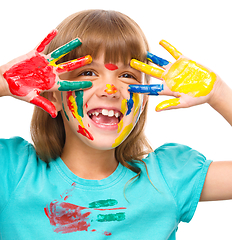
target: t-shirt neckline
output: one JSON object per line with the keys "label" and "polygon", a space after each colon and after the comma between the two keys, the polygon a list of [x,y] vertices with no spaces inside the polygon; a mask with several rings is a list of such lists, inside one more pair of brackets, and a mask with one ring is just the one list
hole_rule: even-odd
{"label": "t-shirt neckline", "polygon": [[81,178],[74,174],[67,166],[59,156],[55,161],[51,162],[55,165],[56,168],[63,177],[71,183],[75,182],[76,184],[80,186],[92,188],[93,187],[108,187],[106,186],[117,184],[115,183],[121,180],[121,179],[125,174],[127,170],[127,168],[125,167],[119,162],[117,167],[115,171],[109,176],[108,177],[101,180],[92,180]]}

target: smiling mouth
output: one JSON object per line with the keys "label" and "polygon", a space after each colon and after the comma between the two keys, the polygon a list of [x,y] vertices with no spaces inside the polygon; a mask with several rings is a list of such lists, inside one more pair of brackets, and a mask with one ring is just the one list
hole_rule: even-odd
{"label": "smiling mouth", "polygon": [[93,109],[89,111],[87,113],[90,119],[94,122],[98,124],[105,125],[115,125],[119,124],[119,123],[123,117],[123,115],[120,111],[111,109],[112,110],[99,108],[97,109]]}

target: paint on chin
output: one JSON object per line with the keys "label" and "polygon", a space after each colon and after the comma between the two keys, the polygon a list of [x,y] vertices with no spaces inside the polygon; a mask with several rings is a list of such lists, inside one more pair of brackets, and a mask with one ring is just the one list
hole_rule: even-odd
{"label": "paint on chin", "polygon": [[106,68],[111,71],[117,70],[118,68],[118,66],[114,64],[108,63],[109,64],[105,64],[105,68]]}

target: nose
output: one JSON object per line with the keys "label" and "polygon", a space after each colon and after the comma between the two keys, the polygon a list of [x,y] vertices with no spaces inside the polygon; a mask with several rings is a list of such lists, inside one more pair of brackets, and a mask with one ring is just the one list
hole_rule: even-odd
{"label": "nose", "polygon": [[102,86],[99,86],[96,92],[96,93],[98,97],[113,98],[111,99],[115,98],[119,98],[120,96],[119,84],[116,84],[111,82],[107,83],[105,82],[100,85]]}

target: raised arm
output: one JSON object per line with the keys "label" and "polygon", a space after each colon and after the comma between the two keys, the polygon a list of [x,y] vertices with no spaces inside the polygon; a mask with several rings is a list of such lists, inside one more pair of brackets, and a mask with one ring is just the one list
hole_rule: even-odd
{"label": "raised arm", "polygon": [[[162,80],[162,84],[149,85],[138,86],[140,85],[133,85],[129,86],[129,91],[132,92],[154,95],[164,95],[173,96],[174,98],[159,103],[156,108],[156,111],[160,111],[172,109],[185,108],[200,104],[207,103],[225,118],[232,127],[232,91],[224,81],[219,76],[209,69],[189,59],[181,54],[177,49],[167,42],[162,40],[161,44],[176,60],[173,64],[148,52],[148,57],[150,61],[156,64],[159,68],[155,66],[151,66],[133,59],[130,64],[134,68],[161,80]],[[224,162],[220,161],[211,163],[206,178],[200,200],[203,201],[211,201],[232,199],[232,161]]]}
{"label": "raised arm", "polygon": [[90,63],[92,60],[91,56],[86,56],[57,65],[56,62],[65,55],[82,44],[79,38],[75,39],[64,45],[47,55],[42,54],[44,49],[57,34],[57,30],[54,30],[48,34],[44,40],[33,50],[27,54],[17,58],[6,64],[0,67],[0,96],[12,96],[18,99],[32,103],[48,112],[52,117],[56,117],[57,113],[55,106],[49,101],[40,95],[42,93],[46,91],[72,91],[85,89],[91,87],[92,83],[88,81],[82,82],[60,80],[59,75],[67,71],[71,71]]}

